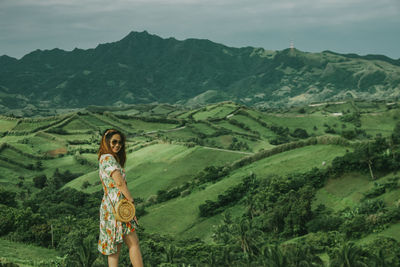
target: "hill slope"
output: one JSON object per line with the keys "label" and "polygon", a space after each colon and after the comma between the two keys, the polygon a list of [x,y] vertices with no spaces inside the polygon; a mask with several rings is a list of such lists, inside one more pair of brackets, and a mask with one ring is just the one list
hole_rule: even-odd
{"label": "hill slope", "polygon": [[[20,118],[0,116],[0,205],[0,234],[9,239],[35,243],[47,247],[51,245],[51,229],[54,229],[55,247],[77,260],[82,237],[92,237],[87,244],[94,251],[98,230],[98,207],[103,193],[98,175],[96,154],[101,131],[110,127],[121,129],[127,136],[127,173],[128,185],[135,198],[139,220],[144,228],[138,230],[146,261],[159,264],[176,249],[181,252],[173,255],[186,263],[204,262],[208,254],[203,254],[198,260],[188,256],[193,251],[219,251],[224,246],[232,246],[236,259],[230,258],[229,263],[236,261],[238,266],[243,265],[242,258],[246,254],[238,238],[246,237],[251,244],[254,256],[259,256],[266,243],[311,245],[313,253],[332,253],[332,249],[349,240],[368,245],[389,236],[400,239],[396,233],[399,223],[399,179],[395,172],[399,165],[400,110],[397,103],[348,101],[350,102],[318,103],[277,113],[268,113],[231,102],[223,102],[195,109],[185,109],[169,105],[134,105],[116,108],[93,106],[78,112],[43,118]],[[12,255],[6,259],[24,263],[24,256]],[[371,179],[369,166],[373,170],[375,180]],[[96,266],[103,266],[99,257]]]}

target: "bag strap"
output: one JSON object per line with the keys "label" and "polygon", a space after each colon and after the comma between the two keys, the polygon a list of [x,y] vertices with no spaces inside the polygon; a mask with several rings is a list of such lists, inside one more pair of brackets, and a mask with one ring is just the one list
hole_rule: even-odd
{"label": "bag strap", "polygon": [[103,185],[105,194],[106,194],[109,200],[111,205],[115,215],[116,212],[115,209],[110,197],[109,197],[107,188],[100,175],[99,176],[101,181]]}

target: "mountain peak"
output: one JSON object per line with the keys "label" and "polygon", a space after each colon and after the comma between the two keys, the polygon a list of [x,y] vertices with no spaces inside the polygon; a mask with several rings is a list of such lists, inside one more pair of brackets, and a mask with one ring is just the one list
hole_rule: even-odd
{"label": "mountain peak", "polygon": [[147,37],[154,36],[156,35],[152,35],[150,34],[145,30],[141,32],[132,31],[121,40],[128,39],[132,39]]}

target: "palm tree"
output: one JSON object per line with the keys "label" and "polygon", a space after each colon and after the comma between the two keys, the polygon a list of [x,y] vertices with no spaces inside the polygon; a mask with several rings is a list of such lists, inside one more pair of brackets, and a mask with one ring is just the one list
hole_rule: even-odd
{"label": "palm tree", "polygon": [[218,263],[217,256],[217,252],[214,250],[212,250],[209,254],[208,259],[208,263],[210,267],[219,266]]}
{"label": "palm tree", "polygon": [[260,257],[262,266],[275,267],[283,267],[290,266],[287,257],[285,256],[277,245],[269,245],[269,244],[262,247]]}
{"label": "palm tree", "polygon": [[91,267],[96,259],[98,255],[97,252],[94,252],[93,249],[95,247],[96,241],[94,236],[89,236],[85,238],[84,238],[79,246],[78,251],[77,249],[76,253],[78,257],[78,263],[83,267]]}
{"label": "palm tree", "polygon": [[311,251],[310,247],[305,247],[300,245],[296,245],[292,244],[294,245],[288,245],[284,251],[284,254],[287,259],[290,263],[290,266],[323,266],[323,262],[320,257],[316,255]]}
{"label": "palm tree", "polygon": [[222,259],[224,266],[231,266],[234,259],[233,258],[232,252],[233,248],[230,246],[223,246],[222,255]]}
{"label": "palm tree", "polygon": [[178,249],[173,245],[169,244],[164,250],[165,250],[166,257],[166,261],[169,263],[174,263],[174,259],[177,255],[178,253]]}
{"label": "palm tree", "polygon": [[330,262],[329,266],[332,267],[368,267],[368,264],[365,262],[369,262],[368,256],[365,254],[363,250],[356,246],[355,246],[353,242],[348,242],[344,244],[333,253],[332,258],[330,258]]}
{"label": "palm tree", "polygon": [[377,254],[374,254],[372,257],[372,261],[370,264],[371,266],[378,267],[390,267],[394,265],[390,262],[389,261],[384,253],[384,249],[382,248],[378,250]]}
{"label": "palm tree", "polygon": [[259,243],[263,233],[259,230],[251,226],[252,221],[246,218],[242,218],[238,224],[234,224],[233,227],[233,233],[237,235],[237,240],[238,240],[243,251],[243,253],[247,254],[250,256],[254,255],[257,249],[257,243]]}

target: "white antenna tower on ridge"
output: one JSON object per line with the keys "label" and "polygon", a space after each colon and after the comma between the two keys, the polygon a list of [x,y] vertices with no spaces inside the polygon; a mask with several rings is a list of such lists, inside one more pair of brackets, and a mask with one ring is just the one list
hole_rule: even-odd
{"label": "white antenna tower on ridge", "polygon": [[292,39],[290,42],[290,49],[293,50],[294,48],[294,42]]}

